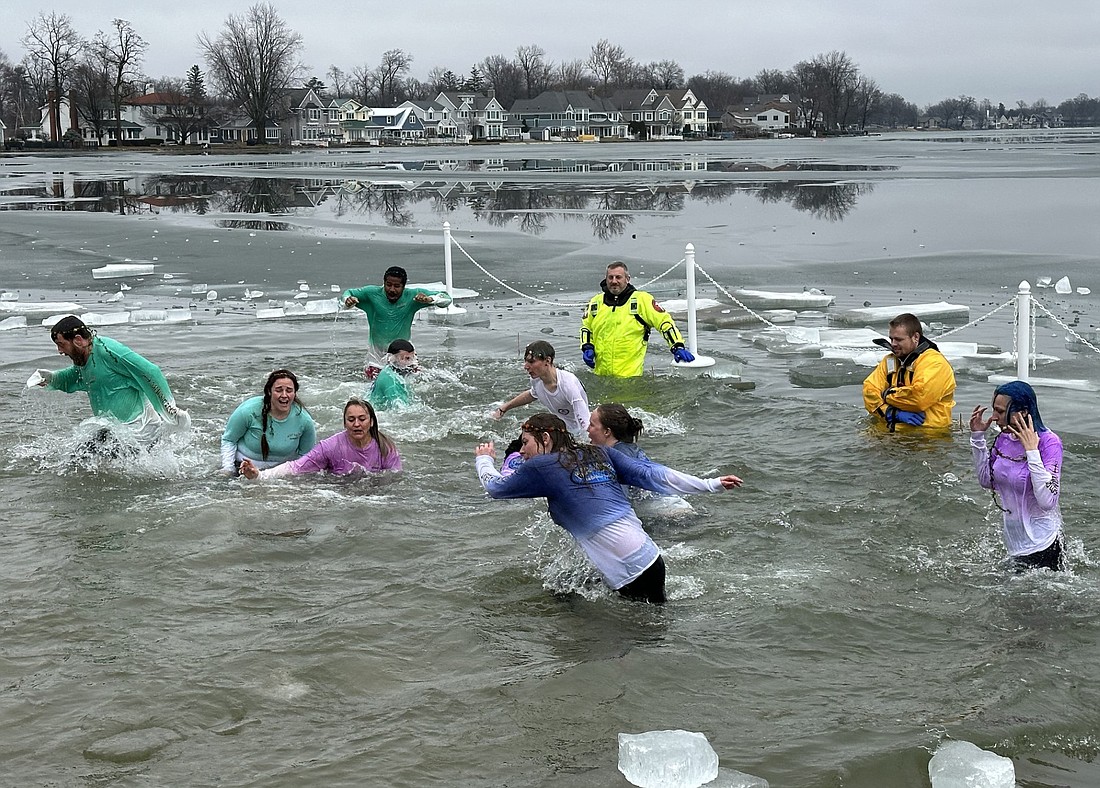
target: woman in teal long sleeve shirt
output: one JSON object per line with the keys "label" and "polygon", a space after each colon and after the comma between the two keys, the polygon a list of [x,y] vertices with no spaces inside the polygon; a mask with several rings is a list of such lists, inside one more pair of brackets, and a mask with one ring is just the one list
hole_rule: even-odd
{"label": "woman in teal long sleeve shirt", "polygon": [[240,405],[229,418],[222,436],[221,447],[222,471],[235,474],[241,461],[247,458],[260,468],[270,467],[302,456],[317,444],[315,424],[298,397],[299,384],[294,374],[285,368],[272,371],[265,384],[263,395],[250,398]]}

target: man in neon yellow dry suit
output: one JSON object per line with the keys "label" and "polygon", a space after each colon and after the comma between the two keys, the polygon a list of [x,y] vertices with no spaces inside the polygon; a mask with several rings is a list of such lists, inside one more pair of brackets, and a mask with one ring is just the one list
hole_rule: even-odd
{"label": "man in neon yellow dry suit", "polygon": [[580,336],[583,361],[599,375],[614,377],[633,377],[642,375],[649,334],[655,328],[664,338],[677,362],[692,362],[695,358],[686,348],[682,337],[674,322],[649,293],[635,289],[630,283],[630,276],[625,262],[615,261],[607,267],[605,280],[601,283],[602,293],[592,297],[585,310]]}

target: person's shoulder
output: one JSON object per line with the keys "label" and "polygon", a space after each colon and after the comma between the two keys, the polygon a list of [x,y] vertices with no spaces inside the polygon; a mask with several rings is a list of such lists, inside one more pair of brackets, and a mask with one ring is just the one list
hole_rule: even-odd
{"label": "person's shoulder", "polygon": [[1038,434],[1040,446],[1053,446],[1062,447],[1062,441],[1059,435],[1050,429],[1048,429]]}

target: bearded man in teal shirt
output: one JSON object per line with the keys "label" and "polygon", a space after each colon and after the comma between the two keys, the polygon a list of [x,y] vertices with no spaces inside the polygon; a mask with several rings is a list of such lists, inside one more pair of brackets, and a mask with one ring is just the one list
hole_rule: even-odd
{"label": "bearded man in teal shirt", "polygon": [[430,291],[423,288],[406,288],[407,273],[402,267],[394,266],[385,271],[382,286],[370,285],[355,289],[345,290],[342,294],[345,308],[357,307],[367,315],[370,326],[370,344],[376,354],[381,356],[393,341],[399,339],[410,340],[412,320],[417,311],[429,306],[448,307],[452,301],[451,296],[445,292]]}

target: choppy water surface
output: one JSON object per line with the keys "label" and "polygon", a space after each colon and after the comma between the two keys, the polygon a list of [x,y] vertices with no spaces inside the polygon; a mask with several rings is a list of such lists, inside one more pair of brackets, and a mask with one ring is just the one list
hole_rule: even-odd
{"label": "choppy water surface", "polygon": [[[868,431],[855,386],[792,387],[787,370],[799,362],[754,345],[752,329],[703,332],[699,342],[720,363],[704,378],[668,374],[662,349],[653,346],[654,370],[637,382],[604,381],[580,371],[593,402],[623,400],[645,420],[644,447],[655,458],[702,476],[731,471],[747,480],[743,490],[697,499],[687,520],[647,522],[669,565],[670,604],[660,610],[611,597],[537,501],[489,502],[479,490],[471,454],[480,438],[511,439],[519,420],[488,421],[490,406],[525,387],[517,347],[547,337],[575,370],[578,310],[611,258],[628,259],[639,282],[668,268],[694,243],[700,264],[725,286],[827,290],[842,308],[940,299],[967,304],[974,318],[1011,298],[1020,279],[1066,275],[1097,293],[1097,139],[1086,133],[685,146],[538,146],[539,159],[588,162],[567,172],[491,163],[522,160],[512,145],[426,157],[421,150],[364,154],[308,202],[309,170],[345,160],[328,151],[261,161],[220,155],[0,159],[0,285],[23,301],[71,299],[100,311],[121,305],[192,307],[190,323],[102,329],[158,363],[195,421],[191,435],[135,462],[73,458],[87,399],[21,388],[33,368],[62,366],[42,328],[0,330],[0,475],[4,489],[1,785],[155,785],[620,786],[615,734],[676,727],[705,732],[725,767],[763,776],[774,786],[927,786],[927,754],[945,737],[965,739],[1013,758],[1021,786],[1100,784],[1097,540],[1099,429],[1096,392],[1041,388],[1043,415],[1067,445],[1062,501],[1074,571],[1063,576],[1005,574],[998,513],[972,475],[966,433],[932,442]],[[456,283],[483,293],[468,302],[472,325],[416,324],[413,337],[426,370],[417,407],[383,417],[407,464],[396,481],[304,479],[250,485],[212,475],[224,418],[278,365],[295,369],[322,435],[337,431],[342,401],[361,392],[365,322],[352,316],[258,322],[243,291],[264,289],[262,304],[377,281],[388,264],[404,264],[420,282],[442,278],[439,224],[447,219],[467,252],[503,283],[563,305],[535,304],[505,290],[456,251]],[[1037,323],[1041,352],[1060,357],[1054,376],[1100,381],[1100,362],[1049,319]],[[1084,333],[1097,328],[1097,296],[1038,292],[1051,311]],[[157,275],[119,282],[90,279],[90,268],[127,259],[156,261]],[[1000,313],[957,338],[1011,348],[1011,318]],[[992,387],[976,369],[960,375],[958,414],[989,398]],[[124,186],[101,211],[77,210],[75,183]],[[404,188],[410,160],[467,161]],[[837,186],[850,186],[843,211],[805,208]],[[187,200],[154,202],[152,184],[173,181]],[[672,175],[680,150],[704,167]],[[279,191],[294,199],[276,207],[252,199]],[[760,165],[738,175],[728,162]],[[220,291],[208,302],[195,284]],[[757,388],[735,387],[737,371]]]}

